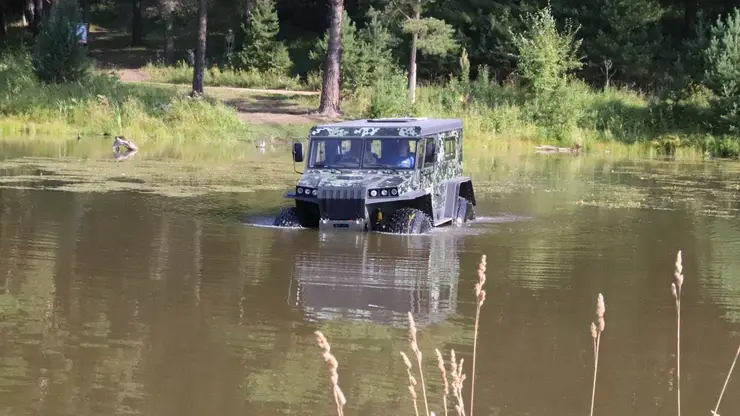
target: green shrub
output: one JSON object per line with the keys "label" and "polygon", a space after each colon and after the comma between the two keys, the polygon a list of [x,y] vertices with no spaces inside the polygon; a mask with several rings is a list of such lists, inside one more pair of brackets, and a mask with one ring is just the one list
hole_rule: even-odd
{"label": "green shrub", "polygon": [[18,51],[13,51],[0,55],[0,90],[2,95],[10,96],[14,96],[24,89],[36,84],[36,78],[33,71],[32,60],[27,50],[23,49]]}
{"label": "green shrub", "polygon": [[530,94],[530,99],[526,104],[526,110],[530,113],[529,117],[540,127],[544,135],[553,136],[559,140],[567,139],[572,131],[580,124],[585,113],[581,94],[576,87],[568,82],[569,74],[574,70],[580,68],[582,64],[576,54],[582,40],[575,40],[576,29],[572,29],[570,22],[566,22],[565,32],[560,34],[549,6],[535,13],[527,15],[525,19],[526,27],[522,33],[512,34],[514,44],[518,50],[517,72]]}
{"label": "green shrub", "polygon": [[568,73],[583,66],[576,54],[582,40],[575,40],[576,29],[572,29],[571,24],[567,20],[565,33],[561,34],[558,30],[549,6],[533,14],[527,14],[525,21],[526,29],[521,33],[516,34],[512,33],[514,44],[518,51],[517,71],[526,84],[535,95],[553,92],[565,82]]}
{"label": "green shrub", "polygon": [[397,69],[388,69],[385,74],[381,73],[375,85],[372,89],[369,106],[366,111],[365,116],[369,118],[410,116],[409,105],[407,77],[405,73]]}
{"label": "green shrub", "polygon": [[82,80],[88,76],[91,68],[91,62],[87,55],[85,47],[79,43],[79,38],[76,31],[77,24],[82,21],[76,0],[57,0],[47,20],[43,21],[34,49],[33,62],[36,74],[41,81],[49,83],[58,83],[77,82]]}

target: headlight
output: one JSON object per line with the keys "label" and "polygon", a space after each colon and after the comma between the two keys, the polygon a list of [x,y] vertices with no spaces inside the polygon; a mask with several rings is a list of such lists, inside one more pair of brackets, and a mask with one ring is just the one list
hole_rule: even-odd
{"label": "headlight", "polygon": [[303,187],[297,186],[296,188],[296,192],[298,195],[313,196],[317,196],[317,190],[312,188],[307,187]]}
{"label": "headlight", "polygon": [[398,196],[399,193],[397,188],[381,188],[379,189],[371,189],[369,192],[369,196],[372,197],[377,197],[379,196],[386,197],[390,195],[394,196]]}

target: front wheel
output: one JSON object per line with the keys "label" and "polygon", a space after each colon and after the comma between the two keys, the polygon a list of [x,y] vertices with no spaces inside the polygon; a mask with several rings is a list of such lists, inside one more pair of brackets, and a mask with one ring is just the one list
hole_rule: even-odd
{"label": "front wheel", "polygon": [[318,226],[318,219],[305,209],[300,209],[297,207],[283,207],[273,221],[273,226],[284,227],[291,227],[314,228]]}
{"label": "front wheel", "polygon": [[475,219],[475,214],[474,207],[471,201],[463,197],[458,197],[456,211],[454,220],[456,224],[461,224],[469,222]]}
{"label": "front wheel", "polygon": [[420,210],[412,208],[400,208],[392,213],[386,220],[383,229],[389,232],[401,234],[421,234],[429,232],[432,228],[432,224],[430,219],[427,214]]}

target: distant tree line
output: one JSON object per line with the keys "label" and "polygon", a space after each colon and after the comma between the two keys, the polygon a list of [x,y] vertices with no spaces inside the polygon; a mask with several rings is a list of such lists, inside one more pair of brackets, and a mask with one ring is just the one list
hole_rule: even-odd
{"label": "distant tree line", "polygon": [[[154,38],[163,52],[164,63],[171,64],[180,58],[184,49],[195,49],[193,90],[202,92],[202,71],[207,62],[239,69],[254,69],[305,75],[320,68],[323,80],[322,113],[338,113],[340,92],[371,84],[400,70],[406,71],[409,98],[413,102],[417,80],[443,80],[460,73],[460,57],[464,53],[473,77],[482,67],[500,82],[524,71],[519,67],[522,45],[515,34],[526,29],[527,17],[548,6],[560,29],[567,30],[563,22],[569,21],[580,42],[575,58],[579,64],[569,68],[573,74],[593,86],[620,85],[656,92],[677,90],[691,83],[705,83],[712,30],[720,17],[727,18],[740,4],[740,0],[563,0],[553,2],[512,0],[375,0],[353,1],[333,0],[78,0],[83,19],[105,26],[127,27],[133,45],[140,45]],[[3,35],[8,21],[21,16],[28,23],[28,30],[36,34],[45,15],[56,0],[0,0],[0,16]],[[225,47],[205,48],[212,38],[226,39],[230,29],[233,36],[232,51]]]}

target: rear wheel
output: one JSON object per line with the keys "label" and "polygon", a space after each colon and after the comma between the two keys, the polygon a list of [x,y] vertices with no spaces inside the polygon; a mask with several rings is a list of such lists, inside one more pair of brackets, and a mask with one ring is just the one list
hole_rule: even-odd
{"label": "rear wheel", "polygon": [[406,207],[394,211],[384,222],[383,230],[388,232],[402,234],[421,234],[429,232],[432,228],[432,224],[427,214],[420,210]]}

